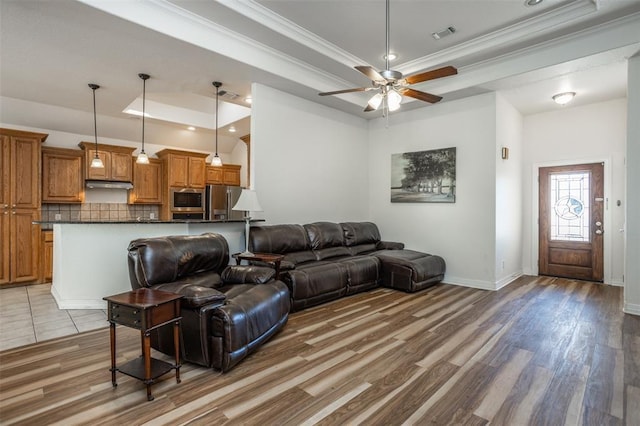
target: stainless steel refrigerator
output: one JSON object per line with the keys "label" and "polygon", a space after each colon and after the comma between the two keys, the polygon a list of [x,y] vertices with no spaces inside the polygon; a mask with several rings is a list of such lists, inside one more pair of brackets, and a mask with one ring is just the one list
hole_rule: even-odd
{"label": "stainless steel refrigerator", "polygon": [[240,196],[242,188],[238,186],[216,185],[207,185],[205,194],[206,198],[205,209],[205,220],[221,220],[244,219],[244,211],[235,211],[231,209],[235,204]]}

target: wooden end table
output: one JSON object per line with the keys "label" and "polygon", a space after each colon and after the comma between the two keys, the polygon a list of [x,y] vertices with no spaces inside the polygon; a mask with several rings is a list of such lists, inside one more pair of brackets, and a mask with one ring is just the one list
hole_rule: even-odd
{"label": "wooden end table", "polygon": [[284,257],[285,256],[277,254],[269,253],[256,253],[248,254],[240,253],[236,253],[231,256],[235,259],[236,265],[240,265],[241,260],[256,261],[268,263],[274,265],[275,273],[275,279],[278,280],[280,273],[280,264]]}
{"label": "wooden end table", "polygon": [[[142,381],[146,386],[148,400],[152,402],[151,386],[159,377],[174,369],[177,383],[181,382],[179,372],[180,366],[180,356],[179,337],[181,316],[180,315],[180,300],[183,296],[172,293],[158,290],[143,288],[128,292],[103,298],[108,302],[108,320],[110,324],[110,341],[112,385],[117,387],[116,376],[117,371]],[[116,324],[138,329],[141,333],[142,356],[117,367],[115,362],[116,356]],[[171,364],[151,357],[150,332],[155,329],[173,323],[173,331],[175,355],[175,363]]]}

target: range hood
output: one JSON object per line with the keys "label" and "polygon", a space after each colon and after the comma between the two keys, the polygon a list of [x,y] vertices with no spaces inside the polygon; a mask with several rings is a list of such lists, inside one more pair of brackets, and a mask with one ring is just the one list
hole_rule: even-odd
{"label": "range hood", "polygon": [[134,188],[131,182],[113,181],[90,180],[86,180],[84,185],[88,188],[103,189],[124,189],[126,190]]}

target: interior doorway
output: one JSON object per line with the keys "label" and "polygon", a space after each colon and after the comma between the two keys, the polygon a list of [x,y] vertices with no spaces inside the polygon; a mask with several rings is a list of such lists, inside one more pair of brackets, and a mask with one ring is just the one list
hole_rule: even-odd
{"label": "interior doorway", "polygon": [[547,167],[539,168],[539,261],[538,274],[602,282],[603,276],[604,191],[604,163],[591,163],[575,165]]}

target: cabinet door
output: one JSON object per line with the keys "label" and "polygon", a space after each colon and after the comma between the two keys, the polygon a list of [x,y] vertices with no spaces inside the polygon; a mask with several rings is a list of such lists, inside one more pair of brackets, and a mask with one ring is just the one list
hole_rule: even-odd
{"label": "cabinet door", "polygon": [[0,285],[9,283],[10,277],[10,210],[4,210],[0,212]]}
{"label": "cabinet door", "polygon": [[86,159],[86,173],[87,179],[94,180],[110,180],[111,172],[111,156],[109,152],[98,150],[98,157],[102,160],[104,167],[102,168],[91,168],[91,163],[95,155],[95,151],[91,150],[90,152],[87,152]]}
{"label": "cabinet door", "polygon": [[169,178],[168,181],[170,187],[187,187],[189,182],[188,175],[189,159],[187,156],[171,155],[168,161],[168,174]]}
{"label": "cabinet door", "polygon": [[222,184],[223,182],[223,177],[222,168],[213,166],[207,166],[206,169],[206,183],[209,184]]}
{"label": "cabinet door", "polygon": [[41,270],[42,282],[52,282],[53,260],[53,231],[47,230],[42,232],[42,242],[41,265]]}
{"label": "cabinet door", "polygon": [[10,155],[10,138],[7,136],[0,136],[0,214],[2,214],[10,208]]}
{"label": "cabinet door", "polygon": [[227,166],[223,166],[223,183],[227,185],[240,186],[240,166],[232,165]]}
{"label": "cabinet door", "polygon": [[42,160],[42,203],[81,203],[84,198],[84,183],[82,169],[84,161],[84,156],[82,152],[78,150],[54,149],[43,149]]}
{"label": "cabinet door", "polygon": [[132,182],[132,157],[130,154],[117,152],[110,152],[111,160],[111,172],[110,179],[117,181],[121,181]]}
{"label": "cabinet door", "polygon": [[162,162],[151,158],[149,164],[138,164],[134,162],[133,167],[133,188],[130,192],[129,202],[135,204],[162,204]]}
{"label": "cabinet door", "polygon": [[40,184],[39,180],[40,172],[40,141],[34,138],[16,137],[12,137],[10,146],[11,156],[11,190],[10,194],[12,208],[22,209],[27,208],[31,208],[35,209],[40,207]]}
{"label": "cabinet door", "polygon": [[10,245],[11,249],[10,268],[10,281],[14,283],[29,282],[38,280],[38,265],[40,232],[40,227],[31,223],[39,219],[39,210],[17,209],[12,211],[10,218]]}
{"label": "cabinet door", "polygon": [[189,157],[189,181],[188,186],[194,188],[204,188],[205,184],[205,173],[206,163],[204,158]]}

